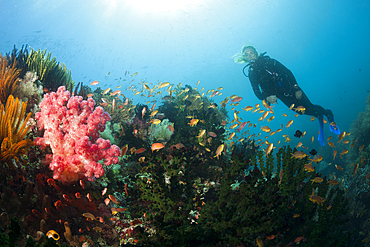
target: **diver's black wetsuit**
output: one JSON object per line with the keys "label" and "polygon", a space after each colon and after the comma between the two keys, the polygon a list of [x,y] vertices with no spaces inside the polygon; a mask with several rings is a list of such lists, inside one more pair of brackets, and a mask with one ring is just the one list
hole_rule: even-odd
{"label": "diver's black wetsuit", "polygon": [[[249,68],[249,78],[255,94],[261,101],[272,95],[276,95],[285,105],[289,107],[293,104],[297,107],[302,106],[306,108],[304,114],[313,116],[317,118],[322,118],[323,115],[327,116],[329,120],[333,118],[331,110],[326,110],[319,105],[313,105],[300,87],[299,87],[295,78],[291,71],[279,62],[276,60],[264,55],[266,53],[262,53],[256,61],[251,61]],[[295,95],[296,91],[302,91],[302,95],[301,99],[297,99]],[[303,113],[299,112],[297,113],[301,114]]]}

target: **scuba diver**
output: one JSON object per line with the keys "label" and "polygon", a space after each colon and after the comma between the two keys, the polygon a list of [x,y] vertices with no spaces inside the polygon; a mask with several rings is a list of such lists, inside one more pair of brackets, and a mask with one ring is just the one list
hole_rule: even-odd
{"label": "scuba diver", "polygon": [[[266,56],[266,52],[259,55],[254,47],[245,45],[242,49],[242,52],[234,56],[234,61],[237,63],[248,63],[243,69],[243,74],[247,77],[249,77],[253,90],[258,99],[266,101],[269,105],[276,104],[278,99],[282,101],[286,106],[291,107],[294,103],[294,110],[298,113],[316,117],[319,121],[320,127],[319,136],[318,140],[323,147],[325,143],[323,129],[323,116],[326,116],[330,124],[329,127],[332,132],[339,135],[340,131],[334,121],[334,115],[330,109],[325,109],[319,105],[312,104],[304,92],[299,86],[292,72],[282,64],[276,60]],[[248,75],[246,75],[245,70],[249,65]]]}

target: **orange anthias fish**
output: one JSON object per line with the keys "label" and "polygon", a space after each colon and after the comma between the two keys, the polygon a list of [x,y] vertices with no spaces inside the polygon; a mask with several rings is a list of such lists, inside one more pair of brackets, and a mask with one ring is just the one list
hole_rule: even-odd
{"label": "orange anthias fish", "polygon": [[170,131],[174,133],[175,129],[174,129],[173,125],[169,125],[167,126]]}
{"label": "orange anthias fish", "polygon": [[339,143],[340,143],[346,135],[346,133],[344,130],[339,136],[338,144]]}
{"label": "orange anthias fish", "polygon": [[267,155],[272,151],[273,147],[273,143],[270,143],[266,149],[266,150],[265,156],[269,156]]}
{"label": "orange anthias fish", "polygon": [[323,179],[320,177],[314,177],[316,178],[309,180],[313,182],[311,183],[315,182],[319,183],[323,182]]}
{"label": "orange anthias fish", "polygon": [[337,151],[335,150],[333,150],[333,159],[334,161],[337,154]]}
{"label": "orange anthias fish", "polygon": [[83,216],[92,220],[96,220],[96,218],[93,214],[89,213],[84,213]]}
{"label": "orange anthias fish", "polygon": [[118,202],[116,198],[112,195],[108,195],[109,199],[116,204],[118,204]]}
{"label": "orange anthias fish", "polygon": [[312,164],[310,162],[309,164],[305,164],[304,168],[305,170],[310,172],[314,172],[315,170]]}
{"label": "orange anthias fish", "polygon": [[308,155],[306,154],[302,151],[297,151],[291,156],[297,158],[297,159],[301,159],[306,157]]}
{"label": "orange anthias fish", "polygon": [[217,148],[216,153],[217,154],[213,157],[217,157],[218,158],[221,154],[224,149],[224,144],[222,144]]}
{"label": "orange anthias fish", "polygon": [[359,166],[359,164],[357,164],[354,168],[354,172],[353,176],[355,176],[358,170]]}
{"label": "orange anthias fish", "polygon": [[199,119],[193,119],[189,122],[191,123],[187,123],[191,126],[193,126],[197,125],[198,121],[199,123]]}
{"label": "orange anthias fish", "polygon": [[262,131],[267,132],[267,133],[271,131],[271,129],[267,126],[262,126],[261,129]]}
{"label": "orange anthias fish", "polygon": [[91,85],[97,85],[99,82],[95,80],[96,81],[91,82],[90,86]]}
{"label": "orange anthias fish", "polygon": [[151,149],[153,153],[155,150],[159,150],[163,148],[165,146],[161,143],[156,143],[152,144]]}
{"label": "orange anthias fish", "polygon": [[144,148],[140,148],[136,150],[135,153],[136,154],[140,154],[146,151],[146,149]]}
{"label": "orange anthias fish", "polygon": [[240,102],[243,98],[239,96],[237,96],[231,99],[232,104],[233,103],[238,102]]}
{"label": "orange anthias fish", "polygon": [[103,91],[105,92],[101,93],[104,95],[108,93],[111,89],[112,88],[109,88]]}
{"label": "orange anthias fish", "polygon": [[123,148],[122,146],[121,153],[121,157],[125,156],[128,150],[128,144],[126,144]]}
{"label": "orange anthias fish", "polygon": [[146,111],[146,108],[145,106],[142,110],[142,117],[143,119]]}
{"label": "orange anthias fish", "polygon": [[293,122],[293,120],[292,120],[288,121],[288,122],[286,126],[287,128],[291,126]]}

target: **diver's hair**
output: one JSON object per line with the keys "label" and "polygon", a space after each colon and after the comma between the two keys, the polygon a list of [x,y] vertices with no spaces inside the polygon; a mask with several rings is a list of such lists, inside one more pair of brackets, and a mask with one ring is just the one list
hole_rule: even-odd
{"label": "diver's hair", "polygon": [[248,62],[244,54],[247,49],[253,49],[257,54],[258,57],[258,53],[255,48],[251,45],[244,45],[241,50],[242,51],[237,53],[232,57],[234,58],[234,62],[237,63],[248,63]]}

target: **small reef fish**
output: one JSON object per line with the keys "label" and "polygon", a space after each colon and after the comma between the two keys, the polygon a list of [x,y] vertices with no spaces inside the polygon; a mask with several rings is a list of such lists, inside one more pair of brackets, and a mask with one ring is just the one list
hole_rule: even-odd
{"label": "small reef fish", "polygon": [[314,195],[310,195],[309,200],[315,203],[320,204],[323,206],[323,202],[325,202],[325,198],[318,196]]}
{"label": "small reef fish", "polygon": [[195,126],[195,124],[196,126],[199,121],[199,119],[193,119],[189,122],[191,123],[187,123],[192,127]]}
{"label": "small reef fish", "polygon": [[307,109],[306,108],[302,106],[298,106],[295,110],[296,112],[299,111],[303,112]]}
{"label": "small reef fish", "polygon": [[331,185],[337,185],[340,183],[336,180],[328,180],[327,183]]}
{"label": "small reef fish", "polygon": [[102,94],[104,95],[108,93],[111,89],[112,88],[108,88],[105,90],[104,91]]}
{"label": "small reef fish", "polygon": [[297,151],[291,156],[298,159],[300,159],[304,158],[308,155],[306,154],[302,151]]}
{"label": "small reef fish", "polygon": [[343,171],[343,168],[340,166],[335,164],[335,166],[338,170]]}
{"label": "small reef fish", "polygon": [[234,137],[235,133],[234,131],[233,134],[232,132],[228,138],[228,140],[230,140]]}
{"label": "small reef fish", "polygon": [[111,92],[111,96],[114,96],[119,94],[120,95],[121,94],[121,90],[118,90],[114,91],[112,94]]}
{"label": "small reef fish", "polygon": [[223,144],[222,144],[217,148],[216,153],[216,155],[214,157],[220,158],[219,157],[224,149],[225,145]]}
{"label": "small reef fish", "polygon": [[46,235],[48,238],[52,238],[56,241],[58,241],[60,238],[59,234],[55,231],[53,230],[49,230],[46,234]]}
{"label": "small reef fish", "polygon": [[146,111],[146,107],[145,106],[142,110],[142,119],[143,119]]}
{"label": "small reef fish", "polygon": [[286,126],[287,128],[291,126],[293,124],[293,120],[292,120],[288,121],[288,122]]}
{"label": "small reef fish", "polygon": [[205,128],[204,130],[200,130],[200,132],[198,136],[197,137],[197,138],[201,138],[203,135],[204,137],[204,135],[206,132]]}
{"label": "small reef fish", "polygon": [[267,132],[267,133],[271,131],[271,129],[267,126],[262,126],[261,129],[262,131]]}
{"label": "small reef fish", "polygon": [[167,126],[170,131],[174,133],[175,130],[173,125],[169,125]]}
{"label": "small reef fish", "polygon": [[323,158],[321,155],[315,155],[313,159],[311,159],[312,162],[317,163],[321,162]]}
{"label": "small reef fish", "polygon": [[243,111],[249,111],[253,110],[253,107],[251,106],[245,106],[247,107],[243,108]]}
{"label": "small reef fish", "polygon": [[320,177],[314,177],[316,178],[309,180],[313,182],[311,183],[315,182],[319,183],[323,182],[323,179]]}
{"label": "small reef fish", "polygon": [[213,97],[220,93],[218,90],[214,92],[209,96],[212,97]]}
{"label": "small reef fish", "polygon": [[240,102],[243,98],[239,96],[237,96],[231,99],[232,104],[233,103],[238,102]]}
{"label": "small reef fish", "polygon": [[267,155],[272,151],[273,147],[273,143],[270,143],[266,149],[266,150],[265,156],[269,156]]}
{"label": "small reef fish", "polygon": [[304,168],[305,170],[310,172],[314,172],[315,170],[312,164],[310,162],[309,164],[305,164]]}
{"label": "small reef fish", "polygon": [[217,134],[213,132],[209,132],[206,134],[212,137],[217,137]]}
{"label": "small reef fish", "polygon": [[153,119],[152,118],[151,123],[156,125],[162,122],[160,121],[162,120],[157,119]]}
{"label": "small reef fish", "polygon": [[92,92],[91,94],[88,94],[87,97],[92,97],[93,96]]}
{"label": "small reef fish", "polygon": [[161,143],[153,143],[151,147],[152,152],[156,151],[154,150],[159,150],[163,148],[165,146]]}
{"label": "small reef fish", "polygon": [[237,130],[239,133],[241,129],[242,130],[247,124],[247,122],[243,122],[239,127]]}
{"label": "small reef fish", "polygon": [[83,216],[92,220],[96,220],[96,218],[93,214],[89,213],[84,213]]}
{"label": "small reef fish", "polygon": [[99,82],[95,80],[96,81],[91,82],[90,86],[91,85],[95,85],[99,84]]}
{"label": "small reef fish", "polygon": [[146,149],[144,148],[140,148],[136,150],[135,153],[136,154],[140,154],[146,151]]}
{"label": "small reef fish", "polygon": [[112,195],[108,195],[109,199],[116,204],[118,204],[118,202],[116,198]]}
{"label": "small reef fish", "polygon": [[168,82],[162,82],[162,84],[161,82],[157,88],[158,89],[160,89],[168,86],[171,84]]}
{"label": "small reef fish", "polygon": [[125,145],[125,146],[121,148],[121,157],[125,156],[128,150],[128,144]]}

